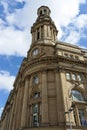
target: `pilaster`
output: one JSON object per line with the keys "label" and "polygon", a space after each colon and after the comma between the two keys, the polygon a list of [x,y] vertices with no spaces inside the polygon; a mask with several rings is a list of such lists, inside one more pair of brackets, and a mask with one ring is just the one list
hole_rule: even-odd
{"label": "pilaster", "polygon": [[22,109],[21,122],[21,127],[25,127],[26,125],[27,120],[27,116],[28,102],[28,95],[29,83],[29,79],[27,77],[25,80],[24,90],[23,103]]}
{"label": "pilaster", "polygon": [[49,121],[48,116],[48,98],[47,94],[48,96],[47,91],[47,74],[45,70],[43,73],[42,71],[42,125],[48,125]]}
{"label": "pilaster", "polygon": [[[66,89],[67,89],[67,85],[66,85],[65,71],[62,68],[59,70],[59,73],[60,73],[60,81],[61,81],[62,109],[61,112],[62,112],[61,114],[63,115],[63,119],[62,120],[64,124],[64,122],[67,122],[67,115],[65,115],[65,113],[67,111],[67,104],[66,104],[67,90]],[[63,114],[64,113],[64,114]]]}
{"label": "pilaster", "polygon": [[47,37],[47,27],[48,26],[44,25],[44,38]]}

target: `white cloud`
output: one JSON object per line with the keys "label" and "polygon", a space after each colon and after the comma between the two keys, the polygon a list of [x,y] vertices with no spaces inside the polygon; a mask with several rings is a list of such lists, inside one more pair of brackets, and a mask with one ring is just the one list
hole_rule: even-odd
{"label": "white cloud", "polygon": [[13,84],[15,79],[15,76],[11,75],[10,74],[9,72],[2,70],[0,72],[0,91],[1,89],[9,91],[13,88]]}
{"label": "white cloud", "polygon": [[26,30],[22,31],[18,30],[15,30],[15,29],[11,27],[6,27],[8,28],[4,28],[3,30],[0,30],[0,54],[3,55],[3,54],[8,55],[16,55],[25,56],[27,53],[28,47],[29,49],[29,43],[30,45],[29,41],[28,36],[29,38],[28,31]]}
{"label": "white cloud", "polygon": [[74,44],[78,44],[76,43],[80,40],[80,36],[81,34],[75,31],[71,31],[69,35],[69,37],[68,35],[65,41],[66,42]]}
{"label": "white cloud", "polygon": [[74,26],[79,28],[77,29],[80,29],[87,28],[87,14],[82,14],[80,15],[73,20],[74,25],[76,25]]}
{"label": "white cloud", "polygon": [[[30,33],[30,29],[33,24],[35,21],[37,13],[37,9],[42,5],[46,5],[50,8],[52,13],[51,14],[52,18],[54,21],[59,31],[58,38],[59,39],[61,40],[64,35],[66,36],[65,39],[66,42],[67,40],[71,43],[77,42],[80,40],[82,32],[81,33],[81,29],[84,29],[87,22],[87,14],[79,14],[80,10],[79,9],[80,4],[85,4],[86,0],[54,0],[43,0],[45,1],[39,0],[15,0],[21,2],[25,1],[26,3],[24,7],[20,9],[15,9],[15,12],[10,14],[8,11],[8,5],[5,0],[4,3],[2,2],[4,9],[5,14],[6,12],[6,19],[8,23],[9,27],[5,27],[4,29],[0,31],[0,54],[13,55],[18,55],[25,56],[27,51],[28,50],[31,43]],[[61,30],[61,27],[65,27],[69,33],[68,37],[63,30]],[[14,29],[13,25],[15,25],[22,29],[24,28],[24,30],[23,31],[17,30]],[[73,31],[69,29],[69,24],[72,23],[74,27]],[[78,35],[75,29],[76,27],[78,30]],[[72,39],[72,35],[73,33],[73,37]]]}
{"label": "white cloud", "polygon": [[56,1],[51,2],[51,7],[53,11],[52,10],[53,14],[52,12],[52,16],[55,20],[57,25],[58,22],[60,25],[67,26],[71,21],[71,20],[79,14],[79,7],[81,3],[85,3],[85,0],[60,0],[62,1],[58,0],[54,0]]}

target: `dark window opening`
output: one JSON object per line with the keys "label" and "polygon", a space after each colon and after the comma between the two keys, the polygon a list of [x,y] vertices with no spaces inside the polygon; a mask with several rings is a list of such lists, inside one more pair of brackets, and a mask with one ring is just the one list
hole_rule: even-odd
{"label": "dark window opening", "polygon": [[40,15],[42,15],[42,9],[40,12]]}
{"label": "dark window opening", "polygon": [[40,39],[40,32],[38,30],[37,35],[37,40]]}

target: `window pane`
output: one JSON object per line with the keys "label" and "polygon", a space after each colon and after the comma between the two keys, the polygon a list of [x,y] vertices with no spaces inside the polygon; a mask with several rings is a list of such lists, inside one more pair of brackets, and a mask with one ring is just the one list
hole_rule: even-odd
{"label": "window pane", "polygon": [[76,90],[72,90],[72,96],[73,100],[78,101],[85,101],[84,97],[83,96],[80,92]]}
{"label": "window pane", "polygon": [[81,81],[82,81],[82,76],[81,75],[77,75],[78,80]]}
{"label": "window pane", "polygon": [[76,80],[76,74],[72,74],[72,79],[75,80]]}
{"label": "window pane", "polygon": [[70,73],[66,73],[66,76],[67,80],[70,80]]}
{"label": "window pane", "polygon": [[33,79],[33,83],[36,84],[40,83],[39,82],[39,80],[37,76],[36,75]]}
{"label": "window pane", "polygon": [[34,56],[38,55],[39,51],[39,49],[35,49],[33,52],[33,56]]}
{"label": "window pane", "polygon": [[38,113],[38,104],[34,104],[33,107],[33,113]]}
{"label": "window pane", "polygon": [[35,93],[34,94],[34,98],[37,98],[41,95],[39,94],[41,93],[37,92]]}
{"label": "window pane", "polygon": [[38,114],[34,114],[36,115],[33,115],[33,126],[38,126]]}

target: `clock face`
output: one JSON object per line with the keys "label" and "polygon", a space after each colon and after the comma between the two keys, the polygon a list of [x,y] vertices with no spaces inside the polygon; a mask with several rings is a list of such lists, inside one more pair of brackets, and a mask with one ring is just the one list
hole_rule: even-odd
{"label": "clock face", "polygon": [[39,54],[39,49],[37,48],[33,50],[32,55],[35,56]]}

